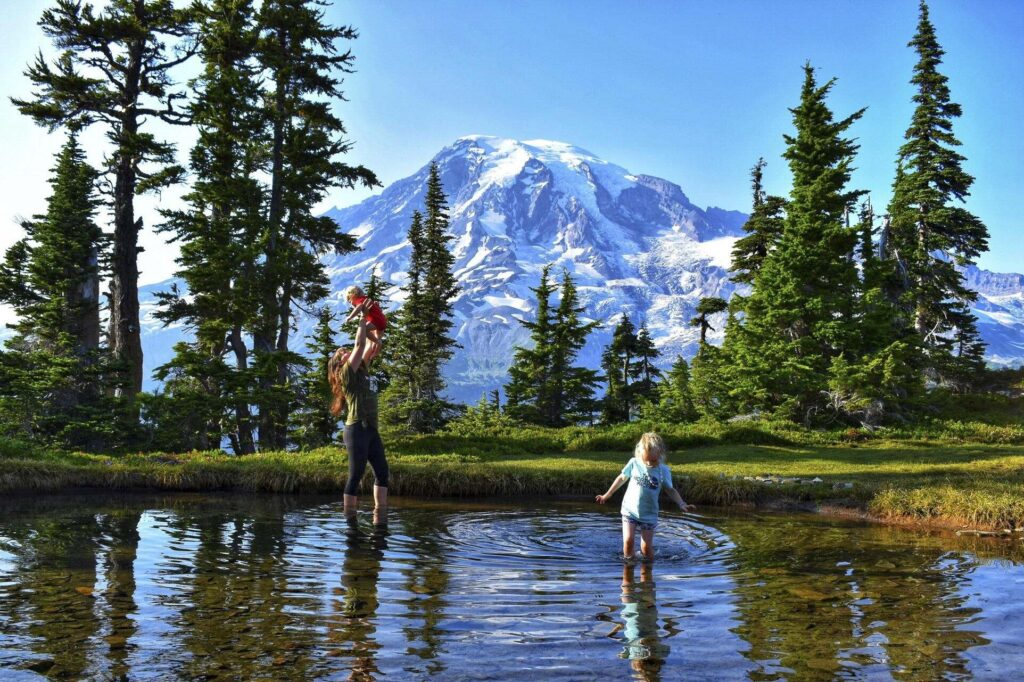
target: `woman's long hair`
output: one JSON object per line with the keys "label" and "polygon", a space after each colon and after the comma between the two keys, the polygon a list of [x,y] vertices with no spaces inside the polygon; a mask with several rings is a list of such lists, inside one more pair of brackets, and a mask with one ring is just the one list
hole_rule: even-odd
{"label": "woman's long hair", "polygon": [[332,395],[331,403],[329,408],[332,415],[336,417],[340,415],[346,408],[346,397],[342,386],[341,377],[351,350],[347,348],[338,348],[329,360],[327,368],[328,378]]}

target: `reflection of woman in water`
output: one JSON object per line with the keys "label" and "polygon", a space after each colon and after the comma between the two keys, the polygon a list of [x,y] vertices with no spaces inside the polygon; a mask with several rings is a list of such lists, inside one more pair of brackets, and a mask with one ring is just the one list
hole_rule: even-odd
{"label": "reflection of woman in water", "polygon": [[368,536],[360,529],[355,515],[347,515],[346,551],[341,573],[342,597],[340,608],[343,625],[339,636],[351,646],[350,653],[352,658],[351,671],[348,679],[360,682],[374,680],[383,675],[377,667],[376,654],[381,644],[373,638],[377,630],[376,618],[379,602],[377,585],[387,543],[388,528],[384,516],[376,516],[372,532]]}
{"label": "reflection of woman in water", "polygon": [[612,634],[622,628],[625,645],[620,657],[629,659],[633,670],[642,674],[641,679],[650,680],[660,679],[660,670],[668,654],[669,648],[662,640],[658,633],[658,616],[654,584],[650,564],[642,565],[639,586],[634,581],[634,565],[630,563],[623,567],[621,624],[617,625]]}

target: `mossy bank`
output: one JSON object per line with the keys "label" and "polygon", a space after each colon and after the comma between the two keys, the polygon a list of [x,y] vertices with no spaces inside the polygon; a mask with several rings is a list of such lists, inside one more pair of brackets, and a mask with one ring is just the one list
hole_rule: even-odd
{"label": "mossy bank", "polygon": [[[700,505],[794,505],[855,511],[883,519],[982,529],[1017,529],[1024,525],[1024,427],[1010,420],[1003,424],[951,422],[925,427],[870,433],[857,430],[813,431],[781,423],[756,422],[742,425],[703,423],[680,425],[631,424],[621,427],[549,429],[482,425],[470,434],[454,432],[424,436],[385,434],[392,471],[391,490],[394,495],[433,497],[590,496],[604,489],[628,458],[640,432],[657,428],[671,447],[670,462],[678,487],[688,501]],[[177,454],[134,453],[103,455],[48,450],[0,440],[0,491],[50,491],[72,488],[147,489],[186,491],[335,492],[343,488],[348,470],[344,448],[331,447],[305,452],[270,452],[238,458],[218,451]],[[751,480],[772,475],[772,481]]]}

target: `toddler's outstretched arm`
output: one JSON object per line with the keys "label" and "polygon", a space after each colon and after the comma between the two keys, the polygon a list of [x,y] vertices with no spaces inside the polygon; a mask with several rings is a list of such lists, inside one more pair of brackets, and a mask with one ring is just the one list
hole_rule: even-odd
{"label": "toddler's outstretched arm", "polygon": [[614,493],[623,484],[628,481],[627,477],[620,474],[612,483],[606,494],[596,496],[596,501],[601,504],[604,504]]}
{"label": "toddler's outstretched arm", "polygon": [[674,488],[666,488],[668,494],[679,507],[681,511],[687,511],[695,508],[695,505],[687,504],[682,498],[678,491]]}
{"label": "toddler's outstretched arm", "polygon": [[349,322],[362,312],[364,312],[369,309],[369,305],[373,302],[367,297],[362,303],[354,307],[347,317],[345,321],[346,323]]}

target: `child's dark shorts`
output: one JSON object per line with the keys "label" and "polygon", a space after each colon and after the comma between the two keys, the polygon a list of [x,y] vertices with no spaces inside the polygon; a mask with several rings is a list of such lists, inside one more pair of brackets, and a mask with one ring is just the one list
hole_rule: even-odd
{"label": "child's dark shorts", "polygon": [[642,522],[636,517],[630,514],[623,514],[622,517],[623,522],[626,522],[638,528],[643,531],[651,531],[656,530],[657,522],[649,523]]}

